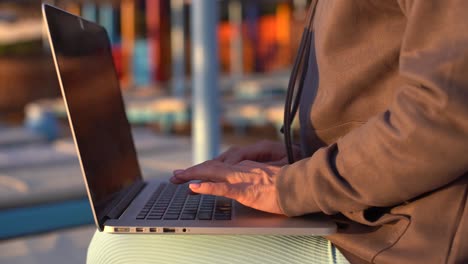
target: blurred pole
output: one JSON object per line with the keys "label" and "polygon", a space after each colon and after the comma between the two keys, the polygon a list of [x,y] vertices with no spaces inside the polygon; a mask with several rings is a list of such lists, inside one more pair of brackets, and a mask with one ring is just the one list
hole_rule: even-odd
{"label": "blurred pole", "polygon": [[116,43],[116,34],[115,19],[114,12],[112,4],[108,3],[104,3],[100,8],[99,18],[99,22],[107,31],[112,44]]}
{"label": "blurred pole", "polygon": [[122,62],[122,67],[123,77],[122,79],[123,87],[127,87],[133,84],[133,79],[132,75],[133,69],[132,64],[133,60],[133,56],[135,41],[136,32],[135,25],[135,0],[121,0],[121,26],[122,38],[121,42]]}
{"label": "blurred pole", "polygon": [[152,82],[158,81],[158,75],[159,67],[161,67],[160,60],[161,62],[160,53],[161,30],[160,7],[161,5],[160,0],[146,0],[146,16],[147,34],[148,42],[149,60],[150,74],[151,74],[150,78]]}
{"label": "blurred pole", "polygon": [[264,61],[260,55],[259,32],[259,7],[257,1],[250,1],[246,3],[246,15],[247,31],[247,35],[248,39],[253,51],[253,62],[254,68],[253,68],[255,72],[259,72],[263,70],[264,66]]}
{"label": "blurred pole", "polygon": [[295,9],[298,9],[303,11],[306,10],[307,6],[307,2],[309,1],[305,0],[293,0],[293,4]]}
{"label": "blurred pole", "polygon": [[185,54],[184,25],[184,0],[171,0],[171,24],[172,64],[172,92],[174,96],[179,97],[184,97],[185,75]]}
{"label": "blurred pole", "polygon": [[82,9],[82,16],[87,20],[95,22],[97,21],[97,12],[95,4],[90,3],[86,2],[88,3],[84,3]]}
{"label": "blurred pole", "polygon": [[231,37],[230,57],[231,71],[231,76],[234,81],[237,81],[241,79],[243,75],[243,52],[242,15],[242,4],[240,0],[230,0],[228,8],[228,13],[230,25],[234,28],[234,32]]}
{"label": "blurred pole", "polygon": [[303,19],[304,16],[305,18],[305,14],[307,11],[307,0],[293,0],[294,11],[294,15],[296,19]]}
{"label": "blurred pole", "polygon": [[193,158],[195,164],[214,158],[219,152],[220,132],[219,111],[220,113],[218,90],[218,76],[219,72],[217,38],[218,8],[217,2],[204,0],[192,0],[191,12],[192,42],[193,105],[193,126],[192,130],[193,140]]}
{"label": "blurred pole", "polygon": [[277,42],[279,46],[278,54],[280,59],[280,62],[282,66],[289,64],[291,56],[291,9],[289,3],[281,3],[277,5],[276,14],[276,32]]}

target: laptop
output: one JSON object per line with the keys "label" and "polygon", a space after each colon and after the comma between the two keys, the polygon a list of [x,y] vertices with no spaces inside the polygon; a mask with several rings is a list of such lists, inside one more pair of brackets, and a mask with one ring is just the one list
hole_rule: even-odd
{"label": "laptop", "polygon": [[336,224],[322,215],[313,215],[292,218],[258,211],[226,198],[207,195],[190,195],[187,184],[179,185],[170,184],[167,178],[145,181],[140,170],[129,123],[126,116],[124,104],[112,56],[110,43],[106,30],[101,26],[44,3],[43,12],[57,73],[85,183],[96,225],[100,231],[113,233],[192,234],[323,235],[327,235],[336,232]]}

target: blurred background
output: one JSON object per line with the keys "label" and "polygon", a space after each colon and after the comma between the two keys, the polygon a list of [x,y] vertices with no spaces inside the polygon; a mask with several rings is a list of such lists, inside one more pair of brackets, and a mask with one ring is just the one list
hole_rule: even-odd
{"label": "blurred background", "polygon": [[[146,178],[165,176],[174,169],[190,166],[194,160],[192,136],[194,93],[192,70],[193,47],[192,2],[188,0],[117,0],[75,1],[1,0],[0,5],[0,226],[0,263],[84,263],[87,247],[95,229],[67,119],[53,62],[42,20],[41,3],[48,3],[105,26],[111,41],[114,61],[119,78],[143,173]],[[217,100],[220,106],[219,116],[220,148],[224,149],[231,145],[243,145],[262,139],[281,140],[279,130],[283,121],[283,105],[291,67],[300,40],[309,0],[205,0],[211,1],[216,12],[207,14],[216,16],[215,37],[217,50],[212,54],[218,68],[215,73]]]}

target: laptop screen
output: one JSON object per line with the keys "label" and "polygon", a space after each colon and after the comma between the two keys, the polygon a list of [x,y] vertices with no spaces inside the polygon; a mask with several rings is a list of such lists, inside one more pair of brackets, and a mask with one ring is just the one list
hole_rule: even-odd
{"label": "laptop screen", "polygon": [[141,180],[141,174],[134,146],[129,123],[127,119],[118,80],[114,66],[108,37],[104,28],[49,6],[45,6],[45,12],[62,84],[63,94],[68,108],[68,112],[88,187],[96,215],[100,219],[104,216],[107,205],[124,193],[126,189]]}

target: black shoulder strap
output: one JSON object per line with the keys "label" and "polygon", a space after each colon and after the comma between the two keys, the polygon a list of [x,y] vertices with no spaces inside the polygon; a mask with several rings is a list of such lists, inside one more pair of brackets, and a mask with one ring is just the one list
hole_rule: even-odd
{"label": "black shoulder strap", "polygon": [[[294,62],[288,86],[284,111],[284,122],[281,131],[284,135],[285,144],[289,163],[292,164],[294,160],[292,148],[291,130],[291,126],[298,109],[298,108],[306,73],[308,68],[308,58],[310,54],[310,44],[313,27],[313,18],[314,18],[318,0],[312,0],[306,19],[306,21],[298,52]],[[293,105],[293,98],[298,75],[301,68],[301,78],[299,82],[298,91]]]}

